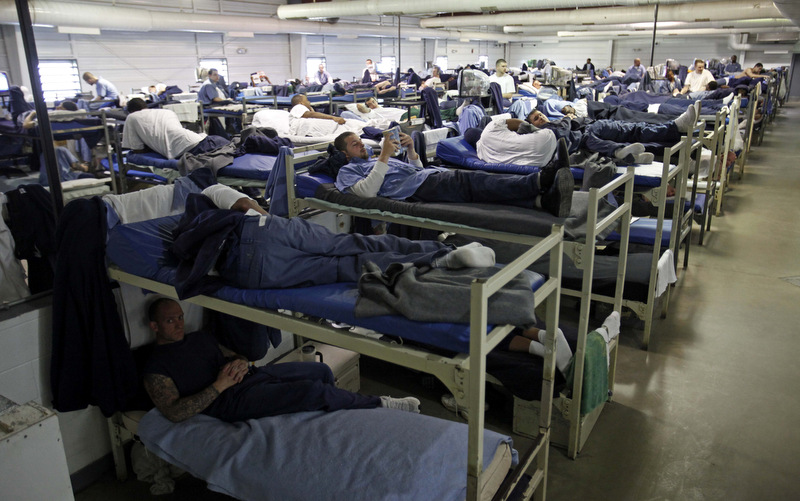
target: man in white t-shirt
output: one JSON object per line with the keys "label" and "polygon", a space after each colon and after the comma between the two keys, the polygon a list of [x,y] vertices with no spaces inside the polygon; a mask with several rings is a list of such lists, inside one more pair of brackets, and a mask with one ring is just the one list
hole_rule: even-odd
{"label": "man in white t-shirt", "polygon": [[498,59],[496,62],[496,73],[489,77],[489,81],[498,83],[500,86],[503,98],[510,99],[516,92],[516,86],[513,77],[508,72],[508,63],[503,59]]}
{"label": "man in white t-shirt", "polygon": [[684,85],[681,91],[681,94],[686,94],[690,92],[697,92],[704,91],[709,83],[710,82],[715,80],[710,71],[705,70],[705,62],[700,59],[696,59],[694,63],[694,71],[688,74],[685,80]]}
{"label": "man in white t-shirt", "polygon": [[557,140],[555,134],[549,129],[540,129],[528,134],[518,134],[515,127],[510,130],[506,119],[495,119],[485,127],[476,146],[478,157],[488,163],[514,164],[540,166],[547,165],[553,157],[557,148]]}
{"label": "man in white t-shirt", "polygon": [[289,124],[291,134],[298,136],[309,137],[319,137],[339,134],[350,131],[360,134],[365,123],[357,120],[346,120],[342,117],[334,116],[314,111],[305,94],[296,94],[291,101],[292,107],[290,111]]}
{"label": "man in white t-shirt", "polygon": [[148,149],[156,152],[169,159],[179,158],[185,153],[189,152],[195,154],[209,151],[229,142],[223,138],[194,132],[183,128],[178,117],[173,111],[164,109],[148,109],[144,100],[135,97],[129,101],[127,106],[129,113],[124,126],[122,146],[138,152],[142,152]]}

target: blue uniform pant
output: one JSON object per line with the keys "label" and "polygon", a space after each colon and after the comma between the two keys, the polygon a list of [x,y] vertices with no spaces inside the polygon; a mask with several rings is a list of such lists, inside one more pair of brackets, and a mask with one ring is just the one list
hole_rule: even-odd
{"label": "blue uniform pant", "polygon": [[428,176],[409,200],[413,201],[455,203],[494,203],[529,208],[536,208],[535,201],[540,192],[538,185],[538,172],[527,175],[503,174],[494,174],[483,171],[449,170],[436,172]]}
{"label": "blue uniform pant", "polygon": [[327,365],[314,362],[296,362],[290,363],[276,364],[255,368],[241,382],[225,390],[203,413],[228,422],[232,422],[290,413],[309,411],[323,411],[330,412],[342,409],[362,409],[375,408],[380,405],[380,397],[362,395],[344,390],[335,387],[333,374]]}
{"label": "blue uniform pant", "polygon": [[357,282],[362,273],[362,266],[370,260],[383,269],[393,262],[413,263],[420,265],[430,265],[434,259],[447,253],[453,248],[435,241],[414,241],[390,235],[370,236],[351,234],[333,233],[321,226],[299,218],[286,219],[280,217],[265,216],[244,218],[238,241],[228,251],[226,258],[218,266],[222,276],[242,288],[282,288],[328,284],[339,282]]}
{"label": "blue uniform pant", "polygon": [[586,148],[591,151],[600,153],[612,157],[617,150],[632,143],[657,143],[672,144],[680,140],[680,134],[674,121],[662,124],[636,123],[607,120],[600,120],[588,126],[584,135]]}

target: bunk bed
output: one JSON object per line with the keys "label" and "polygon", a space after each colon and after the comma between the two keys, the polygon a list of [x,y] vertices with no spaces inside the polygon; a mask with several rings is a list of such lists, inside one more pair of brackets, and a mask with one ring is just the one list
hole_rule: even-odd
{"label": "bunk bed", "polygon": [[[357,288],[352,283],[279,290],[245,290],[226,286],[213,295],[189,297],[188,302],[293,333],[304,338],[337,346],[436,376],[455,394],[459,402],[473,409],[484,409],[486,356],[514,327],[509,325],[487,326],[488,298],[542,256],[550,256],[550,277],[536,282],[534,306],[546,305],[547,352],[542,383],[542,399],[547,410],[538,417],[538,435],[513,472],[503,482],[500,489],[506,499],[528,470],[532,477],[525,492],[526,499],[536,491],[538,499],[544,499],[546,486],[551,401],[553,395],[555,332],[558,322],[559,298],[559,272],[563,247],[563,228],[555,224],[547,236],[489,278],[472,282],[469,325],[419,323],[400,317],[355,318],[353,310]],[[112,263],[107,271],[112,279],[174,298],[178,295],[171,284],[175,271],[166,255],[169,237],[165,227],[177,223],[176,216],[116,227],[109,232],[108,254]],[[472,415],[468,427],[466,497],[470,500],[482,499],[481,494],[487,475],[483,468],[486,455],[483,412]],[[433,355],[429,351],[398,345],[335,328],[318,318],[329,319],[406,336],[414,332],[428,344],[440,344],[457,352],[452,356]],[[177,461],[213,484],[217,479],[207,477],[192,464],[192,453],[184,453]],[[164,444],[156,438],[152,434],[151,444]],[[167,452],[166,459],[177,459]]]}
{"label": "bunk bed", "polygon": [[[340,193],[332,187],[332,179],[321,174],[311,175],[297,170],[298,165],[306,164],[318,155],[305,156],[295,164],[295,156],[287,148],[284,165],[277,165],[274,171],[276,183],[268,182],[267,194],[271,196],[271,210],[279,214],[285,209],[290,217],[297,217],[304,209],[314,209],[339,213],[501,242],[532,245],[547,235],[547,229],[553,224],[564,224],[564,220],[540,211],[485,204],[415,204],[378,198],[367,199]],[[565,254],[583,271],[583,288],[577,293],[581,297],[582,313],[578,333],[578,349],[575,356],[580,362],[588,333],[589,312],[595,243],[599,236],[608,234],[614,225],[619,224],[620,244],[620,257],[617,261],[617,278],[613,302],[615,311],[621,311],[633,193],[633,168],[599,189],[593,187],[587,195],[588,212],[585,223],[585,235],[571,234],[564,243]],[[578,454],[602,409],[602,405],[588,416],[571,416],[567,427],[572,435],[584,437],[581,443],[563,436],[558,442],[568,447],[568,454],[572,459]],[[598,208],[605,197],[613,191],[625,189],[624,202],[615,209],[600,214]],[[563,399],[580,410],[582,396],[582,374],[577,375],[571,397]],[[611,362],[609,366],[609,386],[613,388],[617,343],[615,339],[611,347]],[[285,188],[280,186],[283,169],[285,169]],[[542,405],[542,414],[552,411],[547,405]]]}

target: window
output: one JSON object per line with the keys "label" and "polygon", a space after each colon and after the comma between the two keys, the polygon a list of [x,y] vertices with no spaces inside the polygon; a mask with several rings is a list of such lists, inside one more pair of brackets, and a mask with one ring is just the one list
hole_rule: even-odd
{"label": "window", "polygon": [[488,55],[483,55],[479,56],[479,64],[480,68],[487,69],[489,65],[489,59]]}
{"label": "window", "polygon": [[448,68],[448,57],[446,56],[437,56],[435,59],[435,65],[439,67],[442,72],[446,72]]}
{"label": "window", "polygon": [[384,56],[377,64],[376,70],[380,73],[394,73],[396,68],[396,60],[395,56]]}
{"label": "window", "polygon": [[[319,64],[326,64],[326,57],[308,57],[306,63],[306,75],[309,79],[313,79],[315,73],[317,73],[319,68]],[[327,65],[325,69],[327,70]]]}
{"label": "window", "polygon": [[76,59],[69,59],[67,60],[39,60],[39,73],[45,102],[46,101],[51,102],[75,97],[75,95],[81,93],[81,80]]}
{"label": "window", "polygon": [[[213,59],[209,58],[210,59],[199,59],[199,67],[208,70],[212,68],[217,69],[220,75],[224,80],[226,84],[229,83],[227,58],[217,58]],[[203,78],[198,78],[201,80]]]}

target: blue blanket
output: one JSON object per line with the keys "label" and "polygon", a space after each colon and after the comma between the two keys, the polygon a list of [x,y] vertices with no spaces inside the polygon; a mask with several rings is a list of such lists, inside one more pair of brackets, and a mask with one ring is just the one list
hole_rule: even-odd
{"label": "blue blanket", "polygon": [[[140,422],[138,432],[148,450],[165,460],[208,482],[209,489],[244,500],[365,500],[463,500],[466,496],[467,425],[422,415],[381,408],[365,410],[347,410],[330,413],[310,412],[283,415],[229,424],[202,414],[180,423],[172,423],[154,408]],[[487,430],[484,434],[484,468],[490,462],[499,446],[513,443],[509,437]],[[515,464],[517,453],[512,451]]]}

